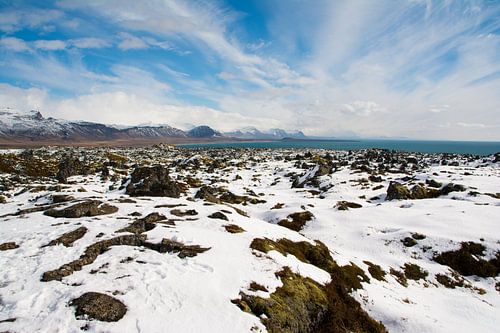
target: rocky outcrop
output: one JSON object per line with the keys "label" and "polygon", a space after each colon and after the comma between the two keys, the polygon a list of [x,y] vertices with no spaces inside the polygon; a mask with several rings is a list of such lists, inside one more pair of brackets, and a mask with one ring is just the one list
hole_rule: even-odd
{"label": "rocky outcrop", "polygon": [[181,193],[181,189],[177,183],[170,178],[168,169],[160,165],[158,165],[151,167],[136,167],[131,175],[130,183],[126,186],[126,193],[132,196],[144,196],[167,197],[171,197],[178,198]]}
{"label": "rocky outcrop", "polygon": [[422,185],[418,184],[409,189],[404,185],[397,182],[391,181],[387,190],[386,200],[394,200],[417,199],[425,199],[436,198],[442,195],[446,195],[454,191],[465,191],[465,187],[461,185],[455,184],[450,183],[440,189],[430,187],[426,187]]}
{"label": "rocky outcrop", "polygon": [[65,233],[59,237],[57,239],[53,240],[43,247],[48,246],[53,246],[61,244],[65,246],[65,247],[69,247],[73,245],[73,243],[81,238],[87,233],[88,229],[85,227],[80,227],[72,231]]}
{"label": "rocky outcrop", "polygon": [[44,214],[45,215],[57,218],[72,218],[89,217],[93,216],[110,214],[115,213],[119,210],[117,207],[104,203],[98,200],[87,200],[62,209],[50,209],[45,211]]}

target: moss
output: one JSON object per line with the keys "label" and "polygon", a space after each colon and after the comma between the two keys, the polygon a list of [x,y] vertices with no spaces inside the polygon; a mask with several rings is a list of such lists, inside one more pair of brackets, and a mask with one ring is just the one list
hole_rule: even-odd
{"label": "moss", "polygon": [[441,284],[447,288],[453,289],[457,287],[464,287],[464,282],[463,278],[455,279],[453,279],[448,276],[444,274],[436,274],[435,279]]}
{"label": "moss", "polygon": [[408,286],[407,280],[405,275],[404,272],[399,271],[391,267],[390,270],[390,274],[392,275],[396,278],[397,282],[406,287]]}
{"label": "moss", "polygon": [[284,255],[291,254],[295,256],[299,260],[306,263],[311,264],[330,273],[339,267],[332,258],[328,249],[322,242],[316,241],[315,245],[308,242],[294,242],[285,238],[275,241],[265,238],[255,238],[250,245],[250,248],[266,253],[274,249]]}
{"label": "moss", "polygon": [[240,294],[242,298],[232,301],[244,311],[249,312],[261,318],[268,331],[272,333],[276,332],[285,333],[314,332],[322,333],[331,332],[386,332],[384,326],[370,318],[362,309],[359,303],[349,295],[346,288],[332,275],[332,282],[326,285],[322,285],[309,278],[306,278],[292,272],[286,267],[276,275],[281,279],[283,286],[278,288],[268,298],[264,298]]}
{"label": "moss", "polygon": [[368,267],[368,271],[373,278],[380,281],[385,281],[385,277],[386,273],[380,266],[375,264],[368,261],[363,261]]}
{"label": "moss", "polygon": [[481,258],[483,256],[486,249],[482,244],[471,242],[463,242],[459,250],[444,252],[436,256],[434,260],[439,263],[447,266],[466,276],[476,275],[480,277],[496,277],[500,272],[500,252],[497,252],[496,257],[488,261]]}
{"label": "moss", "polygon": [[251,282],[249,286],[249,290],[254,291],[259,291],[268,292],[267,288],[264,286],[260,284],[255,282]]}
{"label": "moss", "polygon": [[361,281],[362,282],[370,283],[370,280],[363,270],[358,266],[351,262],[350,265],[346,265],[341,267],[338,271],[341,275],[345,283],[349,290],[355,289],[362,289]]}
{"label": "moss", "polygon": [[287,219],[284,219],[278,222],[278,225],[282,226],[295,231],[300,231],[307,222],[313,220],[314,216],[311,212],[307,211],[302,211],[304,212],[298,212],[291,214],[287,216]]}
{"label": "moss", "polygon": [[416,280],[424,279],[428,276],[428,272],[424,270],[419,266],[415,264],[407,263],[406,262],[403,268],[404,268],[404,273],[407,279]]}

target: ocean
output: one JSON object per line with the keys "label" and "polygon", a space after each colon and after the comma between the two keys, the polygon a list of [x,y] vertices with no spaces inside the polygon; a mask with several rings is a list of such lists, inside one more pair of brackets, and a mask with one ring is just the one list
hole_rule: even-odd
{"label": "ocean", "polygon": [[454,153],[479,155],[484,156],[500,152],[500,142],[470,141],[430,141],[408,140],[315,140],[289,141],[285,141],[253,142],[228,142],[192,144],[180,144],[176,146],[189,149],[198,148],[266,148],[270,149],[291,148],[301,148],[343,150],[354,150],[376,148],[410,152],[433,153]]}

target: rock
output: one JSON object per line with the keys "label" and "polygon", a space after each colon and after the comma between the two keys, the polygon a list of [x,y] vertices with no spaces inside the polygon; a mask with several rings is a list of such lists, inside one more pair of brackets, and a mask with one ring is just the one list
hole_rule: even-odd
{"label": "rock", "polygon": [[213,219],[219,219],[223,220],[228,221],[228,217],[224,214],[221,212],[215,212],[211,214],[207,217]]}
{"label": "rock", "polygon": [[388,187],[387,192],[386,200],[403,199],[411,199],[411,194],[407,187],[397,182],[391,181]]}
{"label": "rock", "polygon": [[108,250],[112,246],[124,245],[133,246],[143,246],[146,238],[145,235],[123,235],[110,239],[99,241],[87,247],[82,255],[78,259],[63,265],[57,269],[43,273],[41,281],[46,282],[56,280],[60,281],[65,277],[70,275],[75,271],[81,270],[83,266],[91,264],[96,260],[98,256]]}
{"label": "rock", "polygon": [[371,175],[370,175],[368,179],[373,182],[382,182],[383,180],[381,176]]}
{"label": "rock", "polygon": [[76,307],[75,315],[77,319],[84,319],[88,318],[101,321],[110,322],[115,322],[123,318],[127,311],[127,307],[120,301],[115,298],[102,293],[92,292],[88,292],[71,301],[70,306]]}
{"label": "rock", "polygon": [[72,231],[65,233],[59,237],[57,239],[53,240],[43,247],[50,246],[54,246],[60,244],[64,245],[65,247],[69,247],[73,245],[73,243],[84,236],[88,230],[86,227],[80,227]]}
{"label": "rock", "polygon": [[442,183],[435,181],[437,180],[432,179],[428,179],[427,178],[426,183],[429,187],[437,188],[441,188],[442,184]]}
{"label": "rock", "polygon": [[180,217],[189,216],[193,216],[198,215],[198,213],[197,211],[193,209],[187,210],[174,209],[170,211],[170,214]]}
{"label": "rock", "polygon": [[50,197],[52,198],[52,203],[62,203],[74,200],[76,199],[73,196],[64,194],[54,194]]}
{"label": "rock", "polygon": [[234,224],[224,225],[225,230],[230,233],[240,233],[245,232],[245,230],[239,226]]}
{"label": "rock", "polygon": [[19,248],[19,244],[18,246],[15,242],[8,242],[0,244],[0,251],[5,251],[14,249]]}
{"label": "rock", "polygon": [[411,190],[411,198],[414,199],[422,199],[435,198],[439,197],[441,193],[439,190],[435,189],[429,189],[417,184]]}
{"label": "rock", "polygon": [[181,190],[178,184],[169,177],[168,169],[159,165],[151,167],[139,167],[135,168],[131,175],[131,180],[126,189],[126,193],[132,196],[162,196],[178,198],[180,196]]}
{"label": "rock", "polygon": [[405,247],[412,247],[416,245],[417,243],[417,242],[414,238],[410,237],[405,237],[405,238],[401,240],[401,241]]}
{"label": "rock", "polygon": [[117,231],[117,233],[125,232],[129,232],[138,235],[151,230],[155,228],[156,226],[155,222],[167,219],[166,217],[157,213],[152,213],[145,217],[146,218],[139,219],[135,221],[128,226]]}
{"label": "rock", "polygon": [[161,253],[171,252],[173,253],[177,253],[179,258],[193,257],[200,253],[203,253],[211,248],[205,248],[198,245],[186,245],[180,242],[174,241],[167,239],[163,239],[160,244],[145,243],[144,246],[157,251]]}
{"label": "rock", "polygon": [[56,179],[61,183],[67,183],[67,179],[68,177],[80,174],[84,174],[88,173],[85,166],[83,162],[82,162],[77,158],[70,156],[62,159],[59,163],[58,172],[57,171]]}
{"label": "rock", "polygon": [[446,195],[452,192],[462,192],[466,190],[466,188],[462,185],[458,184],[448,183],[448,184],[444,186],[441,190],[441,194],[444,195]]}
{"label": "rock", "polygon": [[203,199],[210,202],[215,203],[220,203],[220,201],[216,196],[218,192],[218,190],[213,187],[207,186],[205,185],[200,188],[195,195],[195,198]]}
{"label": "rock", "polygon": [[45,215],[57,218],[75,218],[86,217],[116,213],[119,209],[117,207],[104,203],[98,200],[87,200],[59,210],[55,209],[50,209],[45,211],[44,214]]}
{"label": "rock", "polygon": [[350,208],[356,209],[357,208],[361,208],[362,206],[362,205],[357,203],[345,201],[338,201],[335,207],[339,210],[347,210]]}

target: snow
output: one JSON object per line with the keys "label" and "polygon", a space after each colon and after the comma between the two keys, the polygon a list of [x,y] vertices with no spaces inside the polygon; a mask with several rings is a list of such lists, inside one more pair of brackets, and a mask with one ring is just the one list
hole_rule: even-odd
{"label": "snow", "polygon": [[[125,197],[123,190],[109,190],[110,182],[101,182],[97,175],[71,177],[74,184],[62,192],[80,198],[96,197],[120,208],[116,214],[75,219],[55,219],[38,212],[20,216],[0,217],[0,243],[13,241],[21,246],[15,250],[0,251],[0,330],[18,332],[80,332],[85,323],[89,332],[244,332],[267,331],[258,318],[242,311],[230,301],[242,292],[266,297],[283,284],[274,274],[286,265],[297,273],[323,284],[330,282],[329,274],[292,256],[273,251],[265,255],[249,248],[254,238],[287,239],[314,243],[317,239],[326,244],[339,265],[354,263],[367,272],[366,260],[381,266],[387,273],[391,267],[398,269],[406,263],[416,263],[430,274],[425,281],[409,281],[408,287],[403,287],[388,273],[385,282],[372,279],[352,294],[372,317],[383,322],[390,332],[497,332],[500,325],[500,297],[494,286],[500,278],[466,277],[473,286],[484,289],[484,294],[465,288],[446,289],[435,280],[435,274],[449,272],[448,268],[432,261],[433,253],[456,249],[462,241],[480,242],[487,247],[489,256],[500,249],[499,200],[485,195],[469,196],[467,192],[455,192],[435,199],[390,201],[361,199],[384,195],[389,182],[406,174],[391,174],[384,178],[382,190],[364,188],[351,180],[369,177],[367,173],[354,173],[347,167],[323,178],[333,186],[320,198],[303,189],[292,189],[287,173],[305,171],[294,167],[293,161],[275,160],[272,155],[288,153],[263,151],[255,155],[262,163],[248,163],[246,168],[227,167],[216,175],[199,170],[176,171],[172,175],[191,174],[214,186],[224,186],[236,194],[245,194],[245,188],[251,189],[267,202],[255,205],[234,205],[250,215],[246,218],[225,205],[207,205],[201,200],[191,200],[196,190],[191,188],[188,196],[178,198],[133,198],[137,203],[118,203],[118,199]],[[120,235],[115,232],[133,221],[129,214],[137,211],[145,215],[155,211],[175,220],[176,226],[160,225],[146,233],[150,242],[158,242],[165,238],[211,249],[192,258],[180,258],[174,254],[163,254],[140,247],[116,246],[99,256],[95,262],[59,281],[40,282],[41,275],[79,257],[90,243]],[[475,188],[482,193],[497,193],[500,188],[500,168],[499,164],[471,162],[460,167],[433,165],[416,175],[418,179],[432,178],[443,183],[452,182]],[[68,301],[88,291],[102,292],[121,300],[129,309],[121,321],[113,323],[77,320]],[[0,205],[0,216],[48,202],[47,193],[27,192],[14,196],[21,188],[14,188],[5,204]],[[305,208],[316,216],[300,233],[278,226],[275,222]],[[88,227],[88,233],[71,247],[58,246],[42,247],[50,241],[80,226]],[[179,209],[195,209],[198,213],[192,220],[171,215],[169,208],[154,208],[166,204],[185,204]],[[426,235],[418,246],[407,248],[399,241],[415,232]],[[339,199],[363,204],[363,208],[340,211],[333,207]],[[229,221],[207,218],[211,213],[228,209]],[[246,232],[235,234],[227,233],[223,226],[230,223],[242,227]],[[253,281],[265,286],[269,292],[252,292],[247,289]],[[203,156],[196,152],[183,160],[185,164]],[[305,172],[304,180],[316,173],[317,167]],[[276,203],[284,203],[284,208],[270,210]],[[423,246],[433,247],[430,251],[423,252]],[[9,318],[18,318],[13,322],[1,322]],[[129,262],[122,262],[127,257],[134,258]],[[88,192],[77,192],[83,186]],[[249,157],[244,155],[232,162]],[[243,179],[234,180],[237,174]],[[277,185],[270,186],[278,178]]]}

